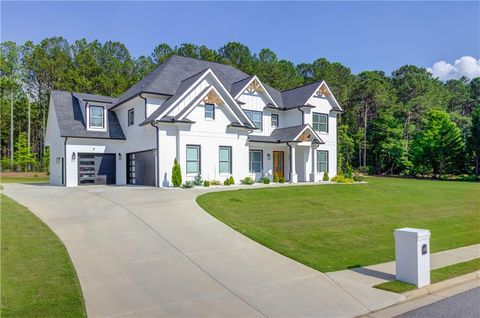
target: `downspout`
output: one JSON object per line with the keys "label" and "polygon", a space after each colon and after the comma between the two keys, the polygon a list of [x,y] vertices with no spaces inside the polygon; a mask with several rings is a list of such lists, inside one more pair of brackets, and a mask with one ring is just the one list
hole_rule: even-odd
{"label": "downspout", "polygon": [[304,116],[305,114],[303,109],[300,108],[302,107],[298,107],[298,109],[302,114],[302,118],[301,123],[302,121],[302,127],[304,124],[305,119],[304,121]]}
{"label": "downspout", "polygon": [[286,143],[289,148],[289,161],[290,159],[289,165],[289,169],[290,171],[289,176],[289,180],[287,181],[291,182],[290,178],[292,174],[292,150],[291,146],[289,142]]}
{"label": "downspout", "polygon": [[155,162],[156,170],[156,186],[159,187],[160,185],[159,163],[159,129],[157,124],[153,122],[152,121],[151,125],[156,128],[156,150],[155,148],[156,156],[156,164]]}
{"label": "downspout", "polygon": [[66,165],[67,167],[66,149],[67,141],[68,137],[65,137],[64,142],[64,162],[63,169],[62,173],[64,174],[64,178],[63,179],[65,188],[67,185],[67,170]]}

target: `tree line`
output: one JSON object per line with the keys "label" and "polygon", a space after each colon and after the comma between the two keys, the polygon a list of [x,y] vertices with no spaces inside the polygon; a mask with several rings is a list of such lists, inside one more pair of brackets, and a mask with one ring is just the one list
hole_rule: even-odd
{"label": "tree line", "polygon": [[37,44],[30,41],[20,44],[9,41],[1,42],[0,70],[1,78],[0,87],[1,143],[2,169],[43,170],[47,168],[48,150],[45,146],[46,121],[48,114],[49,92],[53,89],[81,92],[111,96],[118,96],[173,54],[228,64],[250,74],[256,74],[262,81],[279,90],[284,90],[320,80],[326,80],[344,111],[340,117],[338,133],[339,171],[348,174],[353,169],[379,174],[421,175],[438,177],[450,174],[457,175],[461,174],[480,175],[480,78],[451,80],[444,83],[435,78],[424,68],[406,64],[388,75],[381,71],[365,71],[354,75],[347,66],[321,58],[308,63],[295,64],[290,61],[279,59],[271,49],[263,49],[257,53],[252,53],[248,46],[235,42],[230,42],[216,50],[204,46],[187,43],[173,47],[164,43],[157,46],[149,56],[132,57],[125,45],[119,42],[108,41],[104,43],[82,39],[71,43],[61,37],[45,38]]}

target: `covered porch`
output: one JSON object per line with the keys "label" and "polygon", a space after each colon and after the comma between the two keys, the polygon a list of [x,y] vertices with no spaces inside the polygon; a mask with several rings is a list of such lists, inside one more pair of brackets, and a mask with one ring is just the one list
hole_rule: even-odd
{"label": "covered porch", "polygon": [[[256,180],[267,177],[273,181],[275,174],[279,178],[283,178],[287,182],[293,183],[302,182],[318,182],[323,176],[323,171],[318,171],[317,149],[323,143],[318,136],[309,125],[298,126],[276,129],[271,136],[249,135],[249,170]],[[329,164],[325,165],[321,165],[321,170],[327,171]]]}

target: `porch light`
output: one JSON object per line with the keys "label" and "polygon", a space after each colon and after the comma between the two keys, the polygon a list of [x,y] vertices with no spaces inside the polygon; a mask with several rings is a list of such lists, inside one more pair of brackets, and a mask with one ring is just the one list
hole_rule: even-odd
{"label": "porch light", "polygon": [[75,161],[76,159],[76,154],[77,153],[73,152],[71,158],[72,161]]}
{"label": "porch light", "polygon": [[56,164],[59,164],[60,162],[60,157],[57,157],[56,160]]}
{"label": "porch light", "polygon": [[122,154],[120,153],[118,153],[118,160],[122,160]]}
{"label": "porch light", "polygon": [[267,155],[267,160],[270,160],[271,159],[271,155],[269,152]]}

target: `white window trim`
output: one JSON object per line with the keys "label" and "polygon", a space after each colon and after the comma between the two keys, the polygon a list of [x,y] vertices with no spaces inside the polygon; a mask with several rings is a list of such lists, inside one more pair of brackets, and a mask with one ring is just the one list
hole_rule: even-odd
{"label": "white window trim", "polygon": [[[232,154],[233,150],[231,149],[234,147],[230,146],[219,146],[219,158],[218,162],[219,168],[219,175],[222,176],[228,176],[232,175],[233,171],[233,161]],[[230,171],[228,172],[220,172],[220,151],[222,148],[229,149],[229,156],[230,154],[229,163],[229,167]]]}
{"label": "white window trim", "polygon": [[[328,135],[329,133],[329,114],[326,113],[314,112],[312,114],[312,129],[316,132],[320,134]],[[325,116],[326,118],[326,131],[315,130],[314,127],[314,116],[316,115]]]}
{"label": "white window trim", "polygon": [[[215,110],[216,105],[214,104],[205,103],[204,106],[204,119],[207,120],[211,121],[215,120],[216,114],[215,114],[216,112],[216,108]],[[213,108],[213,112],[212,110],[213,117],[206,117],[206,112],[207,114],[206,107],[208,106],[212,106]]]}
{"label": "white window trim", "polygon": [[[86,115],[87,123],[87,130],[98,131],[107,131],[107,111],[105,106],[93,104],[87,106],[87,111]],[[103,108],[103,127],[92,127],[90,124],[90,111],[91,107],[99,107]]]}
{"label": "white window trim", "polygon": [[[329,151],[327,150],[319,149],[315,150],[317,151],[316,157],[317,163],[316,161],[317,174],[326,173],[324,172],[329,173]],[[319,153],[321,152],[325,152],[326,154],[326,171],[320,171],[319,168],[319,157],[320,159]]]}

